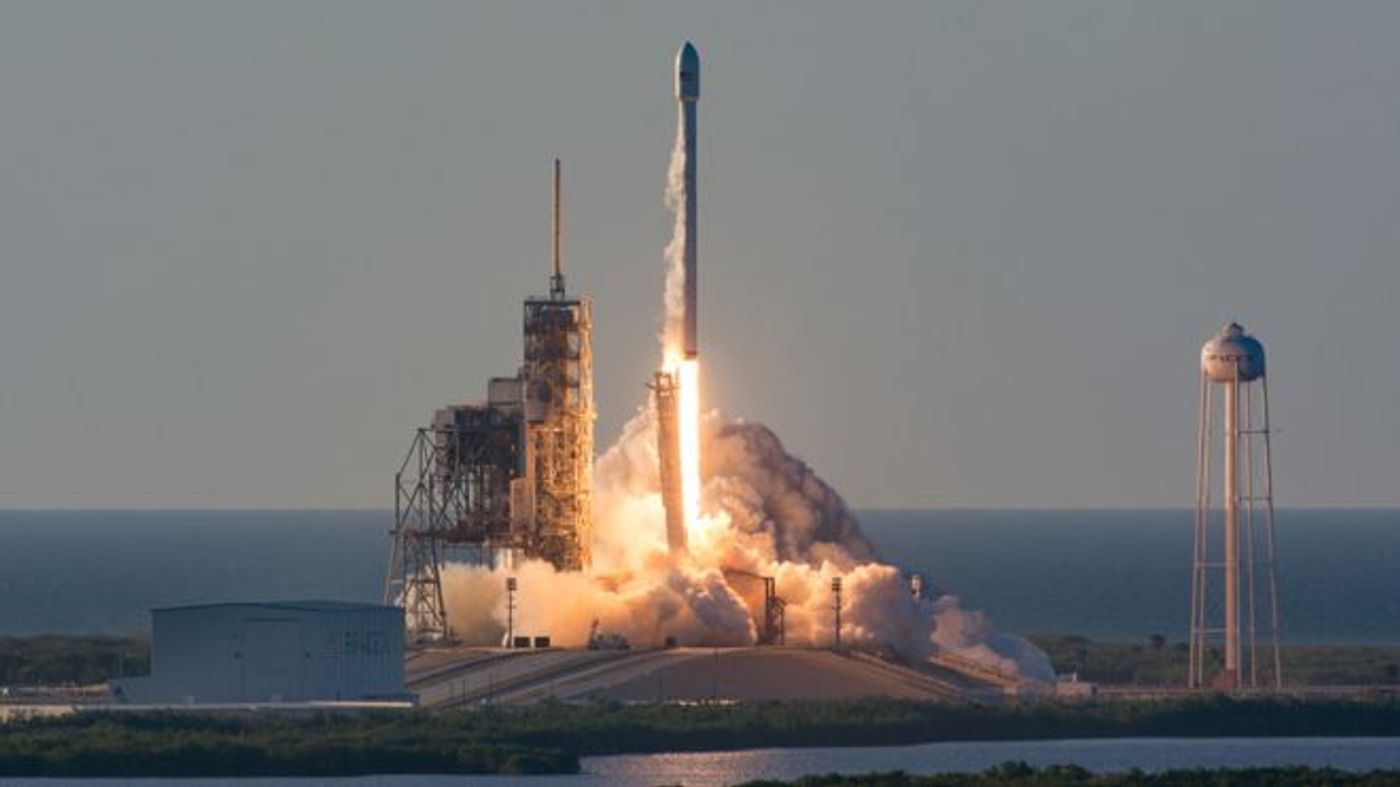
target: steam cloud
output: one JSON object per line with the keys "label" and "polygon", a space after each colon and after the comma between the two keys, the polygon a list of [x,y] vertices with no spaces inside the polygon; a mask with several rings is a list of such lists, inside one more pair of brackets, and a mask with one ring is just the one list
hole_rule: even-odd
{"label": "steam cloud", "polygon": [[[1047,657],[1023,639],[993,631],[981,613],[962,610],[956,596],[916,601],[897,567],[877,561],[876,551],[837,492],[785,448],[771,429],[711,411],[702,418],[701,517],[691,525],[689,554],[672,555],[667,546],[658,467],[655,414],[648,405],[639,410],[596,464],[593,564],[587,573],[560,573],[543,561],[529,561],[508,571],[520,581],[514,622],[518,634],[548,634],[558,646],[584,646],[595,621],[600,632],[624,636],[634,646],[659,646],[670,638],[683,645],[744,645],[754,643],[762,577],[774,577],[777,594],[786,602],[785,631],[787,644],[823,646],[833,641],[831,579],[843,578],[842,642],[918,660],[941,649],[1008,674],[1054,678]],[[505,571],[451,564],[442,575],[452,628],[467,642],[497,644],[506,630]],[[677,357],[681,327],[684,279],[684,148],[678,132],[667,179],[666,204],[676,217],[673,236],[666,249],[665,315],[661,339],[666,358]]]}

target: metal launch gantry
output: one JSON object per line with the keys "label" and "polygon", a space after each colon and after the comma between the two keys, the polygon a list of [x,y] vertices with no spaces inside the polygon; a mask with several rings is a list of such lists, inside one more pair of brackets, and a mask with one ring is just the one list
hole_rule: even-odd
{"label": "metal launch gantry", "polygon": [[[521,371],[525,400],[525,476],[512,482],[512,509],[524,511],[520,526],[533,535],[527,555],[547,560],[562,570],[579,571],[591,563],[594,424],[591,343],[591,301],[564,297],[562,276],[556,274],[550,299],[525,301],[525,364]],[[516,505],[517,494],[528,498]]]}
{"label": "metal launch gantry", "polygon": [[383,600],[404,606],[407,628],[417,641],[451,639],[440,569],[449,557],[493,567],[527,559],[544,559],[563,572],[586,569],[591,559],[594,419],[591,341],[592,329],[591,300],[567,297],[560,253],[560,167],[556,159],[554,171],[553,273],[548,297],[526,299],[523,312],[524,360],[516,377],[491,379],[485,404],[455,405],[437,410],[431,426],[419,429],[395,478],[395,524]]}

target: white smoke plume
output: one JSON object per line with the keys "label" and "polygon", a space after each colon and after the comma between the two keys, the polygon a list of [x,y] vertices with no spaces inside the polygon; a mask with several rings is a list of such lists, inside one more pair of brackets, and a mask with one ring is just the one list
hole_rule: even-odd
{"label": "white smoke plume", "polygon": [[[777,593],[786,603],[785,634],[789,645],[825,646],[833,641],[831,579],[843,578],[842,642],[919,660],[943,649],[1003,673],[1053,678],[1046,656],[1021,638],[995,632],[981,613],[962,610],[955,596],[915,602],[899,569],[881,562],[839,495],[803,462],[785,451],[775,433],[761,425],[729,420],[713,411],[704,418],[703,513],[687,555],[672,555],[667,546],[657,467],[654,413],[644,407],[626,425],[619,439],[600,457],[596,468],[594,564],[588,573],[561,573],[545,562],[531,561],[508,572],[519,580],[515,626],[517,634],[548,634],[558,646],[584,646],[595,619],[601,632],[622,635],[635,646],[659,646],[671,638],[683,645],[743,645],[758,640],[750,578],[773,576]],[[504,573],[478,567],[451,566],[443,578],[453,629],[467,641],[495,645],[505,631]]]}
{"label": "white smoke plume", "polygon": [[679,357],[683,331],[685,288],[684,251],[687,240],[686,233],[687,197],[684,178],[685,162],[685,144],[682,122],[678,122],[664,193],[664,202],[674,221],[671,239],[663,251],[667,269],[664,285],[664,312],[661,340],[663,351],[669,361]]}
{"label": "white smoke plume", "polygon": [[[757,641],[755,579],[770,576],[785,604],[785,634],[788,645],[824,646],[834,641],[831,579],[843,578],[841,642],[918,660],[942,649],[1004,673],[1054,678],[1044,654],[1020,638],[996,633],[980,613],[963,611],[954,596],[916,602],[898,568],[881,562],[841,497],[801,460],[787,453],[776,434],[764,426],[708,412],[701,425],[701,514],[690,526],[688,553],[672,554],[667,545],[658,466],[655,414],[649,406],[640,409],[595,465],[593,564],[586,573],[562,573],[540,560],[511,568],[519,584],[514,622],[518,635],[549,635],[557,646],[584,646],[595,623],[599,632],[624,636],[633,646],[659,646],[671,639],[682,645],[745,645]],[[456,564],[442,574],[452,629],[467,642],[497,644],[506,630],[505,571]],[[666,362],[678,358],[683,316],[685,222],[684,145],[679,129],[668,173],[665,202],[676,218],[672,238],[666,249],[665,315],[661,339]]]}

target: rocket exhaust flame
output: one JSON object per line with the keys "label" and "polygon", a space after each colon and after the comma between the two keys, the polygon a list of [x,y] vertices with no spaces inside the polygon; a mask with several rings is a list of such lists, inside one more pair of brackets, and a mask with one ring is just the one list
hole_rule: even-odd
{"label": "rocket exhaust flame", "polygon": [[700,521],[700,500],[701,494],[700,445],[699,360],[685,360],[680,363],[677,370],[679,393],[679,446],[683,511],[688,540],[695,540]]}

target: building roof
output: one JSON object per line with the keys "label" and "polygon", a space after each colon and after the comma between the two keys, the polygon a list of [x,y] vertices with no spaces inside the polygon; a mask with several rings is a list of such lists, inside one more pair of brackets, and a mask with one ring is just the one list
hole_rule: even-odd
{"label": "building roof", "polygon": [[294,611],[327,612],[391,610],[399,608],[380,604],[338,600],[310,599],[308,600],[281,600],[238,602],[218,602],[153,608],[152,612],[186,611],[228,607],[245,607]]}

